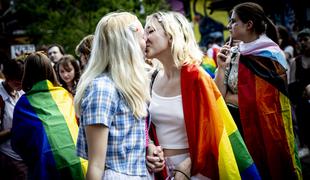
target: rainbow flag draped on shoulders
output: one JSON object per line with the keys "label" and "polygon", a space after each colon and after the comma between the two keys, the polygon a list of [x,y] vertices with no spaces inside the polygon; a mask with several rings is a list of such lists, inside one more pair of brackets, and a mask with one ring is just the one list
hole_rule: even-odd
{"label": "rainbow flag draped on shoulders", "polygon": [[12,134],[12,147],[22,157],[29,168],[29,177],[32,179],[56,180],[54,179],[72,179],[77,180],[86,178],[85,177],[87,165],[87,161],[80,158],[76,155],[76,145],[78,130],[78,126],[73,105],[73,98],[66,90],[61,87],[55,87],[48,79],[35,84],[32,89],[20,98],[15,107],[14,112]]}
{"label": "rainbow flag draped on shoulders", "polygon": [[245,142],[263,179],[302,179],[301,166],[297,154],[292,125],[292,120],[290,102],[288,98],[286,69],[287,65],[285,57],[279,46],[264,35],[262,35],[255,43],[245,44],[240,44],[240,52],[238,86],[238,97],[240,117],[243,127]]}
{"label": "rainbow flag draped on shoulders", "polygon": [[193,65],[189,65],[187,66],[183,66],[181,72],[181,89],[183,108],[190,153],[192,161],[192,175],[199,173],[212,179],[219,179],[223,180],[234,179],[261,179],[256,167],[231,116],[222,96],[213,80],[205,73],[203,69]]}

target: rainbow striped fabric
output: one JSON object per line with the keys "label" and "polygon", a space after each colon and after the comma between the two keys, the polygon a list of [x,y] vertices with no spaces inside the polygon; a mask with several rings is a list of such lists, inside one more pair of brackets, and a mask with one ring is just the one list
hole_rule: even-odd
{"label": "rainbow striped fabric", "polygon": [[217,66],[215,61],[214,59],[209,57],[206,54],[203,58],[201,65],[206,72],[213,78],[215,77],[215,71]]}
{"label": "rainbow striped fabric", "polygon": [[256,43],[252,43],[254,47],[241,47],[241,54],[239,63],[238,93],[240,117],[243,127],[245,141],[250,152],[256,164],[263,179],[302,179],[301,166],[297,155],[292,124],[292,120],[290,102],[288,98],[286,69],[287,65],[284,54],[276,44],[265,37],[261,37]]}
{"label": "rainbow striped fabric", "polygon": [[75,116],[75,112],[73,106],[73,100],[71,95],[61,87],[54,87],[50,81],[44,80],[35,84],[32,89],[20,98],[15,107],[13,120],[12,137],[12,147],[25,161],[29,168],[30,178],[35,179],[72,179],[77,180],[86,178],[85,177],[87,165],[87,161],[80,158],[76,155],[76,150],[75,146],[77,138],[78,129],[77,120]]}
{"label": "rainbow striped fabric", "polygon": [[181,89],[184,117],[186,125],[186,129],[188,137],[189,149],[192,161],[192,175],[199,173],[212,179],[221,179],[225,180],[230,179],[261,179],[254,163],[247,149],[223,99],[217,87],[212,79],[208,76],[206,76],[203,69],[193,65],[183,66],[181,73]]}

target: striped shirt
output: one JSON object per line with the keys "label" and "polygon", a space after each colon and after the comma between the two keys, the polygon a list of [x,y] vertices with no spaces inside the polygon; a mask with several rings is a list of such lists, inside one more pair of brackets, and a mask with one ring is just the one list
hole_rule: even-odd
{"label": "striped shirt", "polygon": [[106,155],[106,169],[110,169],[125,174],[135,176],[146,176],[147,174],[145,155],[146,151],[145,144],[146,140],[145,135],[145,118],[137,119],[134,117],[133,113],[127,105],[125,100],[116,88],[114,83],[110,77],[106,74],[104,74],[92,80],[94,81],[87,87],[81,103],[81,115],[77,146],[77,154],[82,157],[88,159],[88,150],[85,131],[85,126],[99,124],[105,125],[109,128],[107,154]]}

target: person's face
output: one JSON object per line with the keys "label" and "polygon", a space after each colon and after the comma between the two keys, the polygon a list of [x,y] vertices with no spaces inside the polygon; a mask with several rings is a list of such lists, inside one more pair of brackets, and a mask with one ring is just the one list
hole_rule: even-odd
{"label": "person's face", "polygon": [[138,31],[136,32],[137,34],[138,39],[140,47],[141,47],[142,52],[145,52],[146,48],[146,38],[144,30],[142,25],[139,21],[138,26]]}
{"label": "person's face", "polygon": [[145,27],[147,41],[146,39],[146,57],[151,59],[152,58],[156,58],[161,59],[159,58],[161,54],[168,50],[170,50],[169,45],[169,39],[164,30],[162,26],[158,21],[154,21],[153,25],[155,26],[153,27],[151,26]]}
{"label": "person's face", "polygon": [[69,64],[68,65],[67,69],[64,68],[63,64],[60,64],[59,67],[59,74],[61,78],[64,82],[68,84],[68,83],[72,83],[75,75],[75,70],[71,63]]}
{"label": "person's face", "polygon": [[86,66],[86,65],[88,62],[88,56],[82,53],[80,56],[80,60],[81,66]]}
{"label": "person's face", "polygon": [[230,20],[227,26],[227,27],[229,30],[233,39],[244,41],[243,40],[244,35],[247,33],[247,25],[240,20],[237,14],[233,11],[232,15],[231,16]]}
{"label": "person's face", "polygon": [[19,91],[22,89],[22,84],[20,80],[13,80],[7,79],[7,83],[10,88],[14,90]]}
{"label": "person's face", "polygon": [[309,57],[310,55],[310,36],[305,36],[307,35],[299,37],[298,36],[298,41],[300,44],[301,49],[302,53],[307,54]]}
{"label": "person's face", "polygon": [[57,63],[63,55],[61,53],[58,47],[56,46],[53,47],[48,50],[48,56],[52,62]]}

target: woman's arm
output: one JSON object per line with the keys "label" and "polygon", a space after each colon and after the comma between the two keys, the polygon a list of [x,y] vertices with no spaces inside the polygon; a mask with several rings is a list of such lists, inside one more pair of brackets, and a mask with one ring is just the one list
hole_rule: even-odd
{"label": "woman's arm", "polygon": [[238,106],[238,94],[234,94],[230,91],[227,91],[225,98],[226,105],[228,103]]}
{"label": "woman's arm", "polygon": [[227,86],[224,82],[225,78],[225,69],[223,68],[218,67],[217,72],[215,74],[215,80],[214,78],[215,83],[220,91],[223,97],[225,97],[227,92]]}
{"label": "woman's arm", "polygon": [[218,66],[217,71],[215,75],[215,79],[214,80],[223,97],[225,98],[227,91],[227,86],[224,82],[225,78],[225,74],[226,68],[230,63],[231,58],[230,57],[231,53],[230,52],[230,46],[226,45],[224,45],[220,50],[217,56],[217,62]]}
{"label": "woman's arm", "polygon": [[90,126],[86,126],[86,137],[88,148],[88,168],[86,176],[86,179],[91,180],[101,180],[104,174],[105,166],[106,154],[107,148],[108,134],[109,130],[107,126],[101,125],[88,125]]}

